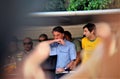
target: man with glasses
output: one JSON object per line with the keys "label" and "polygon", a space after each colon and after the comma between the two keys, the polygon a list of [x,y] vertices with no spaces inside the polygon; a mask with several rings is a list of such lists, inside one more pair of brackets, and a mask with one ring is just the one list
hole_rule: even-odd
{"label": "man with glasses", "polygon": [[24,51],[27,55],[33,48],[33,43],[31,38],[30,37],[26,37],[23,41]]}
{"label": "man with glasses", "polygon": [[23,42],[24,50],[17,54],[17,65],[19,66],[23,60],[23,59],[27,58],[25,57],[28,56],[28,54],[30,54],[32,52],[33,48],[33,43],[31,38],[29,37],[27,37],[23,39]]}

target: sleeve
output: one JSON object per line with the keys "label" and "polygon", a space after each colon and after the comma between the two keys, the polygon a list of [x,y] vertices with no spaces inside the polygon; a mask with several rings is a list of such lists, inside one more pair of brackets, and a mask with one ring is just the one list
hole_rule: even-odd
{"label": "sleeve", "polygon": [[69,59],[73,60],[76,59],[76,54],[75,45],[73,43],[70,47],[70,56],[71,58]]}
{"label": "sleeve", "polygon": [[80,42],[79,40],[75,40],[72,42],[74,42],[76,50],[76,52],[80,52],[81,51],[81,47]]}

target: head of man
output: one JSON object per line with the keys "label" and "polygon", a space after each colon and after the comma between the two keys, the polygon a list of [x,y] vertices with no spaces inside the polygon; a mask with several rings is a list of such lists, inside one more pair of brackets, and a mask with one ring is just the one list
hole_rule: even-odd
{"label": "head of man", "polygon": [[32,50],[33,46],[33,43],[31,38],[29,37],[27,37],[23,40],[24,50],[28,51]]}
{"label": "head of man", "polygon": [[56,26],[58,27],[53,28],[52,32],[54,39],[64,39],[64,29],[60,26]]}
{"label": "head of man", "polygon": [[95,37],[96,28],[95,24],[91,23],[86,24],[83,28],[83,35],[84,35],[88,38],[89,38],[94,35]]}
{"label": "head of man", "polygon": [[64,31],[65,37],[65,39],[71,41],[72,40],[72,36],[70,32],[68,31]]}
{"label": "head of man", "polygon": [[48,40],[48,36],[45,34],[41,34],[39,37],[38,41],[39,39],[39,43],[40,42]]}

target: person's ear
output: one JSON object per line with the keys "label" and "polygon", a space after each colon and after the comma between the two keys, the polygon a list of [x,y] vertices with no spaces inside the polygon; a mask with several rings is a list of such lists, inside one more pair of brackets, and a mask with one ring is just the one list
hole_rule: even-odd
{"label": "person's ear", "polygon": [[93,30],[92,29],[91,34],[95,34],[95,30]]}

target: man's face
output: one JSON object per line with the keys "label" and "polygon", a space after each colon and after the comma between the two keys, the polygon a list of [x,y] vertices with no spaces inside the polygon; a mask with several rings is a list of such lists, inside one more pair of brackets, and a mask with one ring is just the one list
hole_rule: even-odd
{"label": "man's face", "polygon": [[63,39],[64,38],[64,34],[56,31],[53,31],[54,40],[55,39]]}
{"label": "man's face", "polygon": [[65,39],[69,41],[71,41],[71,40],[68,35],[65,35]]}
{"label": "man's face", "polygon": [[32,48],[32,41],[28,39],[25,39],[23,43],[24,44],[24,48],[26,51],[30,51]]}
{"label": "man's face", "polygon": [[39,42],[40,42],[47,40],[43,37],[39,37]]}
{"label": "man's face", "polygon": [[91,33],[88,29],[89,28],[84,28],[83,31],[83,35],[87,36],[85,37],[90,37]]}

